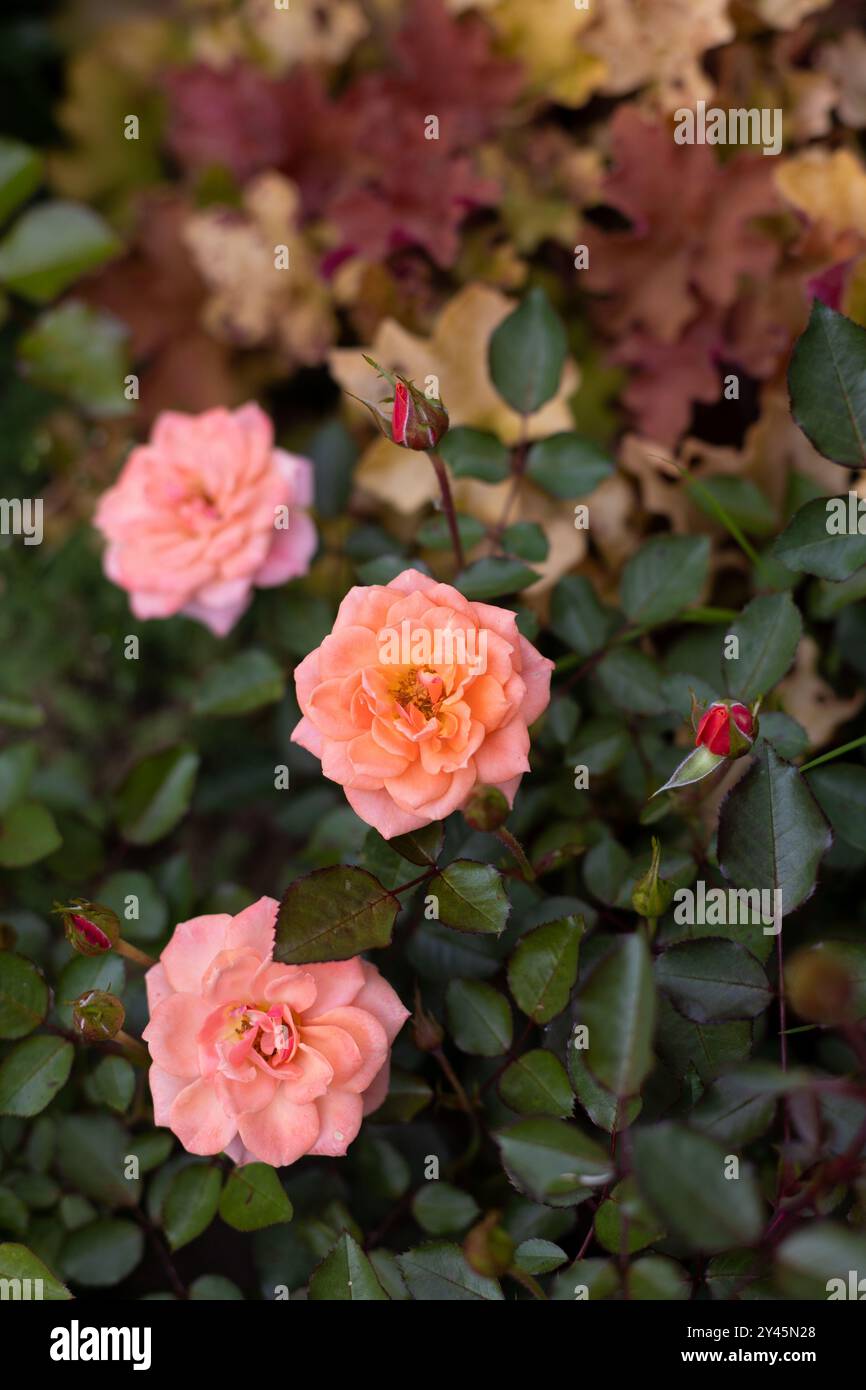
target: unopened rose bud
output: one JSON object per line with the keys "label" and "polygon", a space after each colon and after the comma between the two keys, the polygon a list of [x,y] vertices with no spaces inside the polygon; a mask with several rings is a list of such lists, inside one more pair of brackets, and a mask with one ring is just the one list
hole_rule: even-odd
{"label": "unopened rose bud", "polygon": [[497,787],[481,785],[474,788],[463,808],[463,816],[472,829],[485,832],[493,832],[503,825],[509,814],[510,808],[505,796]]}
{"label": "unopened rose bud", "polygon": [[508,1272],[513,1263],[515,1247],[512,1238],[498,1223],[501,1212],[493,1211],[483,1218],[466,1236],[463,1247],[466,1260],[475,1272],[488,1278],[499,1278]]}
{"label": "unopened rose bud", "polygon": [[440,1025],[423,1007],[420,992],[416,986],[415,997],[415,1008],[412,1018],[413,1040],[420,1051],[434,1052],[441,1047],[444,1037],[444,1031]]}
{"label": "unopened rose bud", "polygon": [[831,1025],[852,1021],[856,1012],[853,1007],[854,983],[850,965],[843,957],[835,952],[833,943],[823,943],[798,950],[787,962],[784,974],[786,995],[792,1007],[800,1017],[812,1022]]}
{"label": "unopened rose bud", "polygon": [[73,899],[69,906],[54,905],[53,912],[61,916],[67,941],[78,953],[89,956],[102,954],[116,947],[120,934],[120,925],[118,917],[110,908],[81,899]]}
{"label": "unopened rose bud", "polygon": [[125,1011],[122,1003],[115,995],[99,990],[91,990],[86,992],[73,1002],[72,1007],[73,1026],[80,1035],[90,1042],[104,1042],[115,1038],[122,1029],[125,1018]]}
{"label": "unopened rose bud", "polygon": [[382,433],[399,446],[418,451],[434,451],[448,430],[450,422],[447,410],[439,399],[429,397],[406,378],[387,371],[371,358],[365,358],[393,388],[393,396],[381,401],[369,401],[356,397],[369,409]]}
{"label": "unopened rose bud", "polygon": [[719,756],[737,758],[749,752],[757,733],[757,723],[752,713],[746,706],[739,702],[717,701],[710,706],[700,720],[696,732],[695,744]]}
{"label": "unopened rose bud", "polygon": [[659,840],[653,836],[652,843],[652,860],[649,870],[635,885],[632,895],[632,903],[636,911],[649,920],[658,918],[666,912],[674,897],[675,888],[672,883],[660,877],[661,846]]}

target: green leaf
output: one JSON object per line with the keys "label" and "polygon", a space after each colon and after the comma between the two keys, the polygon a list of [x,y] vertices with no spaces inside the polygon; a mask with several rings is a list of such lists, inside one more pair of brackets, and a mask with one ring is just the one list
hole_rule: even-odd
{"label": "green leaf", "polygon": [[497,990],[484,982],[469,980],[452,980],[447,989],[446,1002],[450,1031],[458,1048],[471,1055],[488,1057],[500,1055],[510,1047],[512,1038],[512,1016],[508,1000]]}
{"label": "green leaf", "polygon": [[461,859],[456,860],[430,879],[425,889],[426,895],[438,898],[438,920],[449,926],[465,932],[499,935],[507,923],[510,907],[500,872],[492,865]]}
{"label": "green leaf", "polygon": [[199,754],[189,745],[181,744],[139,761],[127,777],[118,795],[118,825],[124,840],[137,845],[150,845],[164,837],[178,824],[189,808],[200,762]]}
{"label": "green leaf", "polygon": [[439,444],[439,453],[450,469],[455,478],[469,477],[492,483],[504,481],[509,474],[510,462],[509,450],[492,434],[467,427],[458,426],[450,429]]}
{"label": "green leaf", "polygon": [[685,1301],[692,1297],[692,1280],[687,1271],[675,1261],[663,1256],[649,1255],[636,1261],[627,1268],[624,1280],[629,1298],[634,1300],[663,1301]]}
{"label": "green leaf", "polygon": [[[26,1232],[29,1222],[29,1213],[27,1205],[11,1188],[0,1186],[0,1229],[14,1235],[22,1235]],[[38,1175],[31,1175],[24,1176],[38,1177]]]}
{"label": "green leaf", "polygon": [[110,314],[76,302],[67,302],[44,313],[18,342],[18,355],[28,379],[43,389],[65,397],[89,414],[98,417],[122,417],[134,408],[125,395],[125,377],[128,365],[126,346],[130,330]]}
{"label": "green leaf", "polygon": [[552,594],[550,625],[556,636],[579,656],[586,657],[601,649],[607,642],[615,626],[615,616],[601,604],[590,581],[583,576],[569,575],[558,582]]}
{"label": "green leaf", "polygon": [[585,930],[583,918],[568,917],[542,924],[521,938],[508,963],[508,983],[513,997],[521,1010],[537,1023],[547,1023],[567,1006],[577,975],[580,942]]}
{"label": "green leaf", "polygon": [[494,331],[489,342],[489,367],[492,380],[498,392],[515,411],[524,416],[532,415],[554,396],[559,388],[567,352],[567,339],[565,330],[543,289],[536,287],[529,291],[521,303]]}
{"label": "green leaf", "polygon": [[388,843],[392,849],[410,862],[426,868],[435,865],[442,848],[443,840],[443,831],[441,822],[435,822],[430,825],[391,839]]}
{"label": "green leaf", "polygon": [[[46,1301],[64,1301],[74,1297],[64,1284],[60,1282],[47,1266],[24,1245],[13,1243],[2,1243],[0,1247],[0,1280],[41,1281],[41,1298]],[[31,1293],[33,1293],[33,1284],[31,1283]]]}
{"label": "green leaf", "polygon": [[4,951],[0,956],[0,1039],[19,1039],[33,1031],[45,1018],[48,1006],[48,988],[37,967],[24,957]]}
{"label": "green leaf", "polygon": [[58,1134],[58,1160],[62,1174],[68,1184],[82,1194],[110,1207],[137,1205],[141,1192],[140,1178],[124,1176],[128,1170],[127,1158],[137,1153],[142,1139],[130,1136],[124,1126],[112,1117],[92,1113],[62,1117]]}
{"label": "green leaf", "polygon": [[334,1247],[314,1272],[310,1281],[308,1298],[313,1301],[388,1301],[388,1296],[382,1287],[370,1261],[354,1238],[344,1231]]}
{"label": "green leaf", "polygon": [[433,1098],[432,1088],[422,1077],[406,1072],[399,1068],[392,1066],[388,1093],[382,1105],[377,1112],[377,1118],[387,1123],[407,1123],[430,1103]]}
{"label": "green leaf", "polygon": [[504,1103],[520,1114],[549,1115],[559,1118],[569,1117],[573,1112],[574,1096],[565,1069],[553,1053],[544,1049],[537,1049],[522,1054],[507,1067],[498,1082],[499,1094]]}
{"label": "green leaf", "polygon": [[759,961],[741,945],[723,938],[704,937],[672,945],[659,956],[655,966],[656,980],[682,1014],[696,1023],[715,1023],[755,1017],[769,1006],[771,995],[765,972]]}
{"label": "green leaf", "polygon": [[549,542],[542,528],[535,522],[518,522],[506,528],[501,539],[505,551],[531,563],[541,563],[547,559],[549,551]]}
{"label": "green leaf", "polygon": [[269,1164],[255,1162],[234,1169],[227,1180],[219,1202],[219,1215],[229,1225],[239,1231],[253,1231],[277,1224],[292,1221],[293,1209],[276,1172]]}
{"label": "green leaf", "polygon": [[829,532],[830,507],[839,503],[847,516],[848,496],[838,498],[818,498],[807,503],[795,516],[773,545],[773,553],[791,572],[812,574],[829,581],[845,581],[866,564],[866,536],[856,531],[852,534]]}
{"label": "green leaf", "polygon": [[641,1192],[671,1235],[689,1249],[712,1253],[743,1245],[751,1245],[759,1239],[763,1224],[763,1207],[758,1186],[750,1167],[741,1162],[737,1179],[725,1177],[729,1157],[724,1148],[704,1135],[695,1133],[678,1124],[665,1123],[636,1129],[633,1134],[635,1174]]}
{"label": "green leaf", "polygon": [[[439,550],[450,550],[452,546],[451,533],[447,518],[440,512],[421,523],[415,536],[419,545],[428,549]],[[475,517],[459,514],[456,519],[462,545],[467,551],[478,544],[487,534],[487,527]]]}
{"label": "green leaf", "polygon": [[555,1243],[539,1238],[531,1238],[522,1242],[515,1251],[514,1262],[516,1267],[533,1276],[543,1275],[551,1272],[567,1262],[568,1256]]}
{"label": "green leaf", "polygon": [[762,1093],[747,1074],[734,1072],[720,1077],[706,1090],[692,1113],[692,1123],[697,1129],[726,1146],[737,1148],[753,1141],[766,1133],[773,1121],[776,1108],[776,1095]]}
{"label": "green leaf", "polygon": [[144,1251],[144,1236],[142,1230],[130,1220],[118,1218],[95,1221],[75,1231],[69,1236],[63,1251],[64,1272],[71,1281],[86,1286],[103,1287],[115,1285],[127,1277],[141,1261]]}
{"label": "green leaf", "polygon": [[275,959],[283,963],[296,964],[348,959],[364,951],[389,945],[400,901],[364,869],[339,865],[314,871],[291,884],[281,901],[276,926]]}
{"label": "green leaf", "polygon": [[839,838],[859,850],[866,851],[866,768],[858,764],[843,762],[836,762],[816,768],[807,775],[806,781]]}
{"label": "green leaf", "polygon": [[760,537],[771,535],[776,530],[776,517],[773,507],[765,496],[751,480],[734,476],[718,475],[701,480],[699,488],[695,487],[690,494],[690,499],[699,509],[714,520],[719,520],[717,507],[721,508],[746,533]]}
{"label": "green leaf", "polygon": [[72,1065],[74,1047],[64,1039],[49,1035],[38,1035],[19,1042],[0,1064],[0,1114],[28,1117],[36,1115],[48,1105],[67,1080]]}
{"label": "green leaf", "polygon": [[739,658],[723,662],[729,696],[746,704],[750,704],[773,688],[792,665],[802,632],[802,618],[789,593],[760,596],[750,602],[730,629],[730,633],[739,639]]}
{"label": "green leaf", "polygon": [[245,1301],[243,1293],[234,1282],[220,1275],[203,1275],[195,1279],[189,1287],[189,1298],[194,1301]]}
{"label": "green leaf", "polygon": [[193,702],[193,713],[200,716],[221,717],[247,714],[282,699],[285,692],[285,680],[283,670],[267,652],[257,649],[251,649],[237,654],[213,668],[206,674]]}
{"label": "green leaf", "polygon": [[14,210],[28,199],[38,188],[42,174],[42,160],[38,152],[28,145],[8,137],[0,137],[0,221],[5,221]]}
{"label": "green leaf", "polygon": [[619,708],[631,713],[651,716],[664,714],[669,710],[668,702],[662,690],[661,678],[657,667],[647,655],[629,646],[620,646],[608,651],[596,669],[597,678],[607,696]]}
{"label": "green leaf", "polygon": [[643,936],[635,934],[616,938],[611,951],[592,972],[578,995],[578,1019],[588,1030],[588,1043],[584,1059],[592,1075],[609,1091],[622,1099],[638,1094],[653,1062],[652,1045],[656,1006],[656,998],[649,953]]}
{"label": "green leaf", "polygon": [[737,783],[723,802],[719,819],[718,859],[725,876],[740,888],[780,890],[783,915],[791,912],[813,892],[819,862],[832,841],[832,832],[806,782],[796,767],[781,760],[770,745],[741,781]]}
{"label": "green leaf", "polygon": [[648,540],[626,563],[620,586],[620,600],[625,613],[634,624],[644,627],[660,624],[676,616],[691,602],[698,598],[707,578],[710,558],[709,537],[663,536]]}
{"label": "green leaf", "polygon": [[176,1250],[196,1239],[210,1224],[218,1210],[222,1185],[222,1175],[219,1168],[205,1163],[194,1163],[181,1169],[173,1178],[165,1199],[163,1217],[166,1235],[172,1249]]}
{"label": "green leaf", "polygon": [[614,466],[608,457],[593,441],[573,432],[563,432],[534,443],[528,453],[526,467],[527,476],[546,492],[560,499],[571,499],[585,497],[615,472]]}
{"label": "green leaf", "polygon": [[36,205],[23,214],[0,243],[0,280],[11,290],[36,303],[45,303],[59,296],[74,280],[108,260],[120,250],[120,242],[103,218],[91,209],[69,201],[53,200]]}
{"label": "green leaf", "polygon": [[427,1232],[433,1235],[445,1235],[460,1232],[469,1227],[480,1216],[480,1209],[472,1196],[444,1180],[427,1181],[415,1195],[412,1204],[412,1211],[416,1221]]}
{"label": "green leaf", "polygon": [[866,330],[816,298],[813,302],[809,325],[797,343],[791,361],[788,378],[792,409],[796,423],[823,456],[839,464],[859,469],[866,465]]}
{"label": "green leaf", "polygon": [[93,1090],[100,1101],[119,1113],[125,1112],[131,1103],[135,1086],[135,1075],[133,1067],[126,1059],[118,1056],[109,1056],[100,1060],[93,1074],[92,1080]]}
{"label": "green leaf", "polygon": [[472,564],[455,579],[454,584],[468,600],[483,601],[518,592],[537,581],[540,575],[518,560],[496,556],[487,556]]}
{"label": "green leaf", "polygon": [[38,747],[34,741],[27,741],[11,746],[0,753],[0,815],[4,814],[27,793],[38,760]]}
{"label": "green leaf", "polygon": [[521,1120],[494,1136],[499,1144],[504,1168],[515,1186],[535,1201],[552,1206],[569,1206],[579,1203],[611,1179],[613,1168],[611,1157],[602,1147],[573,1124],[558,1119],[537,1116]]}
{"label": "green leaf", "polygon": [[595,1126],[612,1133],[623,1124],[632,1124],[642,1110],[641,1097],[635,1097],[626,1102],[622,1102],[595,1079],[586,1064],[584,1050],[576,1045],[573,1038],[569,1043],[567,1061],[569,1078],[579,1102]]}
{"label": "green leaf", "polygon": [[497,1281],[478,1274],[468,1264],[459,1245],[444,1241],[428,1243],[397,1256],[399,1266],[413,1299],[420,1301],[457,1301],[476,1300],[503,1301],[503,1294]]}
{"label": "green leaf", "polygon": [[60,847],[62,840],[51,812],[44,806],[35,802],[20,802],[9,810],[0,823],[0,868],[22,868],[45,858]]}
{"label": "green leaf", "polygon": [[[862,1299],[862,1290],[857,1286],[866,1271],[866,1234],[829,1221],[813,1221],[791,1234],[780,1244],[776,1253],[778,1280],[786,1296],[798,1299]],[[855,1271],[854,1292],[851,1287],[850,1271]]]}
{"label": "green leaf", "polygon": [[597,1209],[594,1224],[595,1234],[600,1244],[612,1254],[617,1255],[636,1252],[664,1238],[665,1231],[653,1214],[647,1207],[633,1178],[628,1178],[616,1185],[609,1196]]}
{"label": "green leaf", "polygon": [[145,873],[135,870],[127,870],[112,874],[100,884],[96,896],[96,901],[112,909],[120,919],[124,938],[143,943],[158,941],[165,931],[168,921],[168,904],[150,877]]}
{"label": "green leaf", "polygon": [[569,755],[569,763],[573,766],[586,766],[589,773],[601,776],[611,771],[623,761],[632,746],[632,741],[627,725],[618,718],[608,717],[592,718],[580,727],[575,745]]}

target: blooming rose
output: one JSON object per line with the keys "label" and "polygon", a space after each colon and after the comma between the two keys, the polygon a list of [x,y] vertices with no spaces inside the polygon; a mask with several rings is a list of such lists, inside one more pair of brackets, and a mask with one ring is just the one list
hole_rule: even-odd
{"label": "blooming rose", "polygon": [[377,969],[360,958],[299,967],[272,961],[277,902],[265,896],[238,915],[204,915],[182,923],[146,977],[150,1020],[143,1034],[151,1054],[150,1082],[156,1125],[170,1126],[188,1152],[200,1154],[228,1153],[237,1163],[260,1161],[281,1167],[307,1154],[343,1156],[359,1130],[363,1115],[379,1107],[388,1090],[391,1043],[409,1014]]}
{"label": "blooming rose", "polygon": [[94,522],[109,542],[103,562],[107,577],[130,592],[131,609],[137,618],[167,617],[181,612],[206,624],[217,636],[224,636],[249,604],[253,586],[270,587],[305,573],[316,547],[316,530],[304,509],[312,502],[312,467],[308,460],[274,447],[271,421],[255,403],[231,411],[218,407],[195,416],[168,411],[157,417],[150,443],[133,449],[115,485],[100,500]]}
{"label": "blooming rose", "polygon": [[324,775],[343,785],[348,801],[358,815],[388,839],[442,818],[463,805],[476,783],[497,786],[511,804],[523,773],[529,769],[529,726],[548,705],[551,663],[519,634],[513,612],[465,599],[457,590],[410,568],[385,586],[355,587],[343,598],[332,633],[296,667],[295,677],[302,718],[291,738],[321,759]]}

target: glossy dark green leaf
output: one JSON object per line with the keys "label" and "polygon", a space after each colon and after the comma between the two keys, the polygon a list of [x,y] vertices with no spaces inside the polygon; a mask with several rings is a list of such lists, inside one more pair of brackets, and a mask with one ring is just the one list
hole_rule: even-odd
{"label": "glossy dark green leaf", "polygon": [[551,601],[551,626],[555,634],[579,656],[586,657],[603,647],[612,633],[616,621],[613,613],[601,604],[590,581],[584,576],[567,575],[555,586]]}
{"label": "glossy dark green leaf", "polygon": [[22,1297],[26,1296],[24,1289],[26,1281],[30,1281],[30,1297],[40,1297],[47,1301],[66,1301],[73,1297],[72,1293],[32,1251],[23,1245],[15,1243],[2,1243],[0,1247],[0,1280],[18,1280],[22,1286]]}
{"label": "glossy dark green leaf", "polygon": [[812,893],[820,860],[832,842],[832,832],[804,778],[794,766],[783,761],[768,745],[763,757],[757,759],[745,777],[736,784],[723,803],[719,819],[718,850],[719,862],[726,877],[740,888],[780,890],[783,915],[791,912]]}
{"label": "glossy dark green leaf", "polygon": [[188,811],[200,763],[199,754],[188,745],[179,745],[139,761],[126,778],[118,795],[118,825],[124,840],[137,845],[150,845],[161,839],[173,829]]}
{"label": "glossy dark green leaf", "polygon": [[844,762],[832,762],[815,769],[806,776],[807,784],[830,822],[836,834],[847,843],[862,851],[866,851],[866,770],[862,764]]}
{"label": "glossy dark green leaf", "polygon": [[424,891],[438,900],[438,919],[447,926],[470,933],[499,935],[505,929],[510,909],[501,874],[494,866],[459,858],[430,879]]}
{"label": "glossy dark green leaf", "polygon": [[652,626],[669,620],[699,598],[709,572],[710,546],[708,537],[678,536],[663,536],[648,540],[628,561],[623,572],[620,588],[620,602],[629,619],[638,626]]}
{"label": "glossy dark green leaf", "polygon": [[612,1162],[609,1152],[575,1125],[559,1119],[537,1116],[518,1121],[495,1136],[500,1148],[504,1168],[514,1185],[534,1201],[553,1206],[571,1206],[583,1201],[594,1190],[604,1185],[612,1176]]}
{"label": "glossy dark green leaf", "polygon": [[573,432],[564,432],[536,442],[531,446],[527,456],[526,473],[543,490],[560,499],[573,499],[585,497],[614,472],[614,466],[608,457],[593,441]]}
{"label": "glossy dark green leaf", "polygon": [[477,1274],[468,1264],[459,1245],[442,1241],[428,1243],[397,1256],[399,1266],[412,1298],[418,1301],[465,1301],[472,1300],[503,1301],[502,1290],[496,1280]]}
{"label": "glossy dark green leaf", "polygon": [[176,1250],[196,1239],[210,1224],[217,1213],[222,1186],[222,1174],[219,1168],[206,1163],[193,1163],[179,1171],[172,1180],[165,1199],[163,1217],[166,1236],[172,1249]]}
{"label": "glossy dark green leaf", "polygon": [[621,1099],[637,1095],[652,1065],[652,1044],[656,1007],[656,994],[649,954],[644,937],[635,933],[616,938],[609,953],[592,972],[578,995],[577,1014],[579,1022],[588,1029],[588,1044],[584,1056],[587,1067],[600,1084]]}
{"label": "glossy dark green leaf", "polygon": [[108,224],[93,210],[73,202],[53,200],[33,206],[17,220],[0,243],[0,281],[16,293],[36,303],[45,303],[55,298],[78,277],[114,256],[120,248],[120,243]]}
{"label": "glossy dark green leaf", "polygon": [[630,1264],[624,1276],[624,1284],[629,1299],[651,1301],[685,1301],[692,1297],[692,1280],[687,1270],[677,1262],[664,1256],[647,1255]]}
{"label": "glossy dark green leaf", "polygon": [[38,760],[38,748],[36,742],[28,740],[8,747],[0,755],[0,815],[5,814],[12,806],[26,795]]}
{"label": "glossy dark green leaf", "polygon": [[111,315],[77,302],[68,301],[43,314],[18,342],[18,356],[29,379],[36,385],[66,398],[88,414],[102,418],[120,417],[129,413],[134,406],[125,393],[125,377],[128,366],[126,346],[129,331],[125,325]]}
{"label": "glossy dark green leaf", "polygon": [[791,360],[788,377],[792,409],[796,422],[821,454],[837,463],[854,468],[866,466],[866,330],[815,297],[808,327],[798,341]]}
{"label": "glossy dark green leaf", "polygon": [[648,1209],[634,1179],[628,1178],[617,1184],[606,1199],[600,1205],[595,1215],[594,1226],[596,1236],[600,1244],[613,1255],[632,1254],[664,1238],[665,1232],[653,1213]]}
{"label": "glossy dark green leaf", "polygon": [[285,692],[285,678],[283,670],[267,652],[257,649],[249,649],[234,656],[216,666],[206,673],[193,703],[193,710],[196,715],[216,717],[235,716],[249,713],[280,700]]}
{"label": "glossy dark green leaf", "polygon": [[739,638],[739,657],[722,662],[726,678],[728,695],[747,704],[766,694],[786,673],[793,661],[802,632],[802,617],[788,593],[761,596],[751,601],[730,628],[730,634]]}
{"label": "glossy dark green leaf", "polygon": [[547,559],[549,552],[549,541],[540,525],[533,522],[516,522],[504,530],[501,539],[503,548],[506,552],[530,563],[542,563]]}
{"label": "glossy dark green leaf", "polygon": [[33,1031],[44,1020],[48,1007],[48,988],[38,969],[31,961],[10,952],[2,952],[0,956],[0,1039],[19,1039]]}
{"label": "glossy dark green leaf", "polygon": [[[450,527],[446,517],[439,512],[422,523],[417,532],[417,543],[424,548],[440,551],[451,549],[453,544]],[[458,514],[457,524],[461,542],[465,550],[471,549],[481,541],[487,533],[487,527],[475,517]]]}
{"label": "glossy dark green leaf", "polygon": [[509,1064],[498,1081],[499,1094],[506,1105],[520,1114],[540,1114],[563,1118],[573,1114],[574,1097],[565,1068],[553,1053],[544,1049],[535,1049],[524,1053]]}
{"label": "glossy dark green leaf", "polygon": [[125,1218],[109,1218],[95,1221],[75,1231],[69,1236],[63,1251],[63,1266],[65,1275],[71,1282],[89,1287],[101,1287],[112,1286],[122,1281],[137,1267],[144,1253],[144,1234],[139,1226]]}
{"label": "glossy dark green leaf", "polygon": [[538,1238],[530,1238],[520,1244],[515,1252],[514,1261],[516,1267],[533,1276],[543,1275],[551,1272],[566,1263],[568,1257],[562,1249],[552,1242]]}
{"label": "glossy dark green leaf", "polygon": [[17,1043],[0,1064],[0,1114],[28,1117],[36,1115],[46,1107],[67,1081],[72,1064],[74,1048],[67,1040],[51,1035],[36,1035]]}
{"label": "glossy dark green leaf", "polygon": [[508,475],[510,462],[509,450],[493,434],[462,426],[456,426],[448,431],[439,446],[439,452],[455,477],[471,477],[490,483],[502,482]]}
{"label": "glossy dark green leaf", "polygon": [[446,1235],[464,1231],[477,1220],[480,1214],[480,1210],[472,1195],[442,1180],[427,1181],[417,1192],[412,1203],[412,1212],[419,1225],[431,1235]]}
{"label": "glossy dark green leaf", "polygon": [[497,990],[484,982],[473,980],[452,980],[447,989],[446,1000],[450,1033],[459,1049],[472,1055],[488,1057],[500,1055],[510,1047],[512,1036],[512,1016],[509,1001]]}
{"label": "glossy dark green leaf", "polygon": [[540,576],[520,560],[497,556],[488,556],[476,561],[458,575],[453,583],[468,600],[483,601],[519,592],[536,581]]}
{"label": "glossy dark green leaf", "polygon": [[759,961],[738,943],[718,937],[701,938],[672,945],[657,958],[655,965],[656,980],[682,1014],[698,1023],[715,1023],[755,1017],[769,1006],[771,995],[766,975]]}
{"label": "glossy dark green leaf", "polygon": [[847,580],[866,563],[866,534],[838,534],[830,529],[831,519],[828,508],[841,505],[847,515],[848,496],[837,499],[818,498],[807,503],[795,516],[775,543],[773,553],[789,569],[796,573],[806,573],[831,581]]}
{"label": "glossy dark green leaf", "polygon": [[776,1274],[781,1289],[788,1298],[826,1300],[863,1299],[863,1289],[860,1283],[866,1269],[866,1235],[860,1230],[851,1229],[838,1222],[814,1221],[789,1234],[781,1243],[776,1252]]}
{"label": "glossy dark green leaf", "polygon": [[0,868],[22,868],[45,858],[59,848],[62,842],[54,817],[46,807],[36,802],[18,802],[0,820]]}
{"label": "glossy dark green leaf", "polygon": [[240,1231],[258,1230],[276,1224],[291,1221],[293,1213],[292,1205],[274,1169],[268,1164],[255,1162],[236,1168],[230,1173],[220,1197],[219,1214],[227,1224]]}
{"label": "glossy dark green leaf", "polygon": [[672,1236],[690,1249],[713,1253],[735,1246],[748,1246],[758,1241],[763,1226],[764,1212],[759,1189],[750,1166],[740,1161],[738,1177],[726,1177],[730,1157],[724,1148],[705,1135],[696,1133],[679,1124],[663,1123],[648,1127],[638,1127],[633,1134],[635,1173],[640,1191]]}
{"label": "glossy dark green leaf", "polygon": [[579,1103],[594,1125],[610,1133],[627,1124],[632,1124],[642,1110],[642,1102],[639,1096],[623,1102],[600,1084],[588,1069],[585,1059],[585,1050],[576,1045],[576,1039],[570,1038],[568,1048],[568,1074]]}
{"label": "glossy dark green leaf", "polygon": [[274,954],[276,960],[292,964],[348,959],[360,953],[389,943],[400,904],[398,899],[364,869],[340,865],[318,870],[294,881],[284,895],[278,913]]}
{"label": "glossy dark green leaf", "polygon": [[543,289],[537,287],[530,290],[520,304],[494,331],[489,342],[489,365],[491,377],[498,392],[514,410],[525,416],[533,414],[555,395],[559,387],[567,352],[567,340],[565,330]]}
{"label": "glossy dark green leaf", "polygon": [[694,488],[690,495],[691,500],[703,513],[718,521],[720,508],[748,534],[760,537],[771,535],[776,529],[776,516],[771,503],[751,480],[738,476],[721,474],[700,480],[700,488]]}
{"label": "glossy dark green leaf", "polygon": [[90,1112],[86,1114],[65,1116],[59,1121],[58,1142],[58,1160],[62,1176],[70,1188],[108,1207],[135,1206],[142,1192],[140,1179],[133,1175],[135,1165],[128,1162],[129,1157],[136,1157],[136,1139],[113,1117]]}
{"label": "glossy dark green leaf", "polygon": [[394,837],[389,843],[394,850],[410,862],[426,868],[435,864],[442,849],[443,832],[441,823],[437,822],[401,836]]}
{"label": "glossy dark green leaf", "polygon": [[772,1123],[776,1109],[776,1096],[758,1091],[747,1075],[732,1073],[718,1077],[704,1093],[692,1113],[692,1123],[697,1129],[729,1147],[738,1148],[765,1134]]}
{"label": "glossy dark green leaf", "polygon": [[99,1102],[120,1113],[127,1111],[132,1100],[135,1084],[135,1072],[130,1063],[124,1058],[117,1056],[111,1056],[100,1059],[91,1079],[93,1092]]}
{"label": "glossy dark green leaf", "polygon": [[388,1298],[367,1256],[351,1235],[344,1232],[331,1251],[313,1273],[309,1288],[309,1299],[315,1301],[387,1301]]}
{"label": "glossy dark green leaf", "polygon": [[577,975],[580,942],[585,930],[583,918],[568,917],[554,922],[544,923],[522,937],[508,963],[508,983],[513,997],[521,1010],[537,1023],[547,1023],[567,1006]]}
{"label": "glossy dark green leaf", "polygon": [[618,646],[608,651],[595,669],[597,678],[604,692],[615,707],[631,713],[651,716],[667,713],[669,703],[662,690],[661,677],[657,666],[645,653],[630,646]]}

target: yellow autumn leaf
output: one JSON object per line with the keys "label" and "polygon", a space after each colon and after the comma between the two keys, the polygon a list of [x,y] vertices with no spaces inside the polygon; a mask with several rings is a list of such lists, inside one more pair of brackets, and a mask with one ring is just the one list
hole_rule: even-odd
{"label": "yellow autumn leaf", "polygon": [[571,107],[582,106],[600,86],[607,73],[606,63],[599,57],[586,51],[579,41],[594,17],[589,9],[579,10],[565,0],[541,4],[527,4],[525,0],[501,0],[488,16],[500,35],[502,50],[520,61],[528,73],[530,86],[550,100]]}
{"label": "yellow autumn leaf", "polygon": [[824,223],[832,232],[854,231],[866,237],[866,169],[858,158],[848,149],[831,151],[823,147],[810,147],[782,163],[775,172],[776,184],[784,198],[813,222]]}

